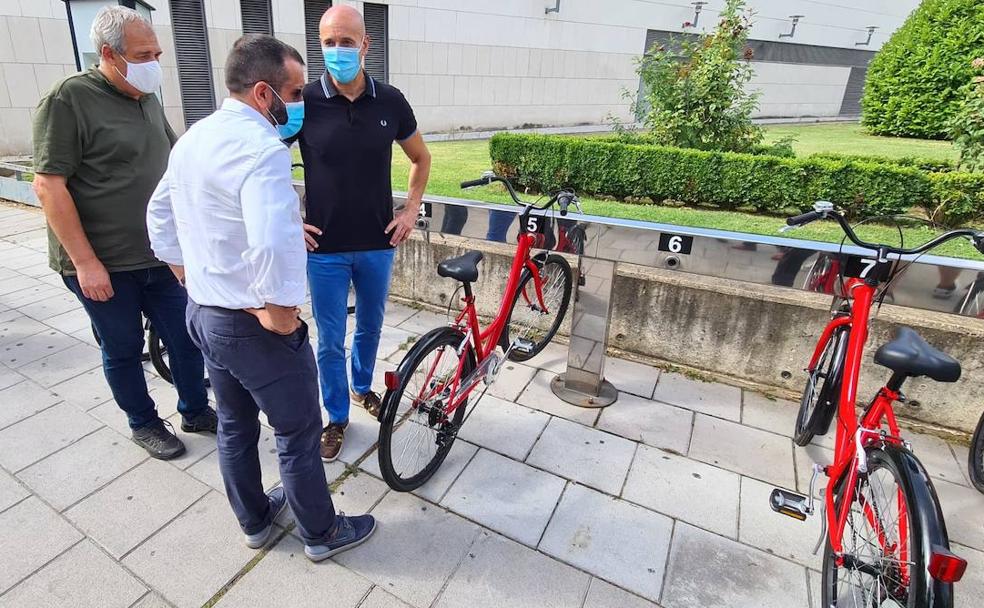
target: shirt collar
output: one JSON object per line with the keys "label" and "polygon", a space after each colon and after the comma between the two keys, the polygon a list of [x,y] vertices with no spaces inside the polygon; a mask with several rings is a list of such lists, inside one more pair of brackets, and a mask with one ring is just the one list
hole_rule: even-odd
{"label": "shirt collar", "polygon": [[[338,94],[337,89],[329,76],[326,70],[320,78],[321,85],[327,99],[330,99]],[[363,96],[368,95],[374,98],[376,97],[376,87],[374,79],[369,74],[363,70],[366,80],[366,88],[362,95]]]}
{"label": "shirt collar", "polygon": [[264,125],[268,130],[279,138],[279,133],[272,123],[258,111],[250,106],[240,101],[233,98],[225,98],[222,104],[222,110],[231,112],[248,117]]}

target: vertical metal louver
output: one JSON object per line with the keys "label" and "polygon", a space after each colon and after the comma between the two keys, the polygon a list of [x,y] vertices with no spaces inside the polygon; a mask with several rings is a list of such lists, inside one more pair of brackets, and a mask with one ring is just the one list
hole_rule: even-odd
{"label": "vertical metal louver", "polygon": [[363,6],[367,34],[370,38],[370,47],[365,59],[365,70],[374,79],[381,82],[388,82],[388,5],[366,2]]}
{"label": "vertical metal louver", "polygon": [[170,8],[183,109],[186,128],[213,112],[216,108],[216,104],[203,0],[170,0]]}
{"label": "vertical metal louver", "polygon": [[240,0],[243,31],[244,34],[263,34],[274,35],[272,15],[271,0]]}
{"label": "vertical metal louver", "polygon": [[324,60],[322,52],[319,31],[319,24],[322,16],[332,5],[331,0],[304,0],[304,7],[306,50],[306,58],[309,80],[319,79],[325,69]]}

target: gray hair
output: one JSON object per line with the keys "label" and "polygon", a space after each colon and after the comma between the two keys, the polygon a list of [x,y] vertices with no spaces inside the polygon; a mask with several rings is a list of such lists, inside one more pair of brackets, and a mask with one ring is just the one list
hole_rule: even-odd
{"label": "gray hair", "polygon": [[152,27],[150,23],[135,10],[122,6],[107,6],[101,9],[94,18],[90,32],[91,41],[97,54],[101,54],[102,45],[107,45],[116,52],[120,54],[124,54],[124,28],[128,23],[141,22],[148,27]]}

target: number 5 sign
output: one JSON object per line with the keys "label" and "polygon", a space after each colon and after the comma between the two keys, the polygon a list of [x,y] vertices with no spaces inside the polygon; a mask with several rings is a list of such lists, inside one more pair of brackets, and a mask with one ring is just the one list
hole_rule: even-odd
{"label": "number 5 sign", "polygon": [[658,250],[675,254],[690,255],[693,243],[693,237],[682,235],[677,235],[666,233],[661,233],[659,237]]}

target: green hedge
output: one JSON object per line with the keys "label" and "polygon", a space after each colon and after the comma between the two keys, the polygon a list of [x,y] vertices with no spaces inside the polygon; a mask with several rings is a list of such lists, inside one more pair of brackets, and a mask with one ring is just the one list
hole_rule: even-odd
{"label": "green hedge", "polygon": [[913,167],[925,172],[936,173],[955,171],[957,167],[955,162],[949,160],[926,157],[895,157],[875,155],[858,155],[831,153],[814,153],[809,158],[818,158],[832,160],[839,160],[865,162]]}
{"label": "green hedge", "polygon": [[940,139],[948,137],[949,122],[956,114],[963,96],[961,91],[972,79],[971,61],[980,55],[984,42],[984,3],[980,0],[924,0],[873,58],[868,70],[862,102],[863,114],[862,123],[874,134]]}
{"label": "green hedge", "polygon": [[[642,145],[658,145],[655,138],[646,133],[625,132],[609,135],[605,135],[593,138],[595,141]],[[789,158],[796,157],[791,143],[785,142],[786,143],[763,144],[754,144],[747,153],[755,155],[761,155],[785,157]]]}
{"label": "green hedge", "polygon": [[499,133],[490,141],[490,154],[496,171],[540,191],[569,186],[582,194],[633,200],[648,199],[656,203],[667,201],[732,210],[739,209],[780,215],[808,210],[816,200],[831,200],[855,218],[904,213],[916,206],[932,211],[943,205],[937,214],[938,220],[951,224],[980,217],[984,179],[982,174],[941,173],[932,175],[914,168],[875,163],[817,158],[795,159],[745,154],[714,152],[570,137]]}

